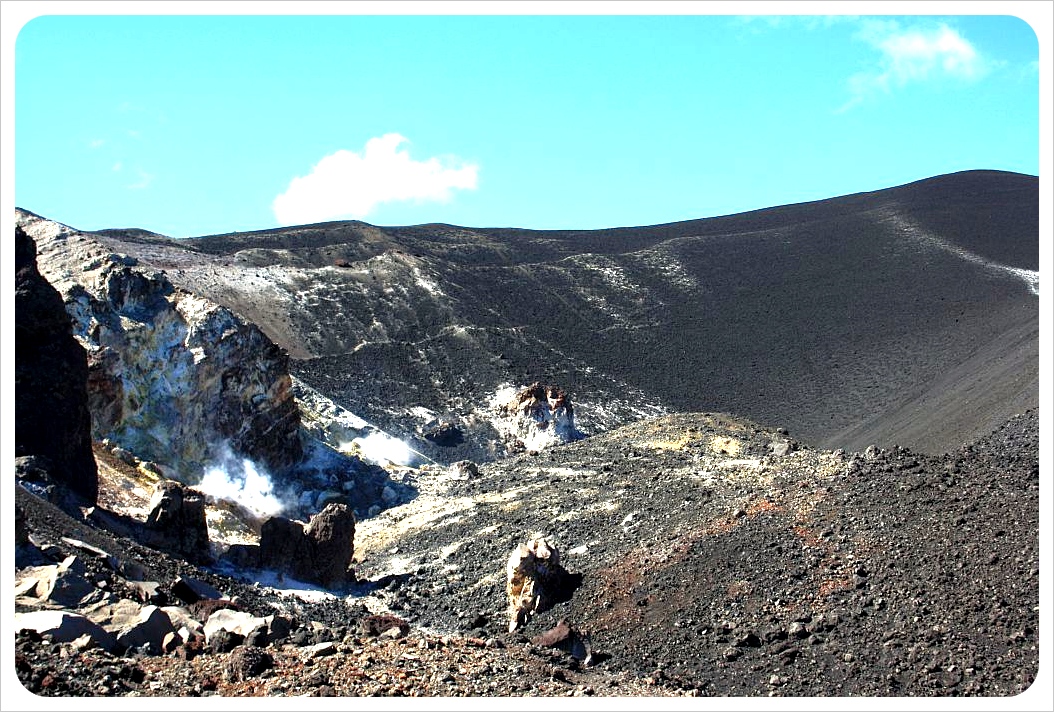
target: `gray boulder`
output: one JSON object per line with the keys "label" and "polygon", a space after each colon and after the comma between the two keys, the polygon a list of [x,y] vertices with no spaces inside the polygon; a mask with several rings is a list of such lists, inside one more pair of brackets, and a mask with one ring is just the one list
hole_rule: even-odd
{"label": "gray boulder", "polygon": [[16,595],[36,597],[40,601],[68,608],[76,607],[84,597],[96,590],[90,581],[86,579],[83,564],[74,556],[68,556],[61,564],[30,567],[16,573]]}
{"label": "gray boulder", "polygon": [[119,648],[132,649],[149,645],[152,653],[159,654],[164,650],[164,640],[166,635],[175,631],[169,616],[157,606],[147,605],[142,608],[135,620],[120,631],[117,636],[117,644]]}
{"label": "gray boulder", "polygon": [[97,624],[80,614],[64,610],[42,610],[15,614],[15,633],[30,629],[41,635],[49,636],[56,642],[65,643],[72,642],[86,635],[97,645],[107,650],[113,650],[116,642],[113,635]]}
{"label": "gray boulder", "polygon": [[265,618],[258,617],[246,612],[229,609],[220,609],[211,614],[202,627],[207,645],[211,645],[214,638],[222,632],[234,634],[243,639],[247,638],[254,632],[260,629],[269,630],[269,621]]}

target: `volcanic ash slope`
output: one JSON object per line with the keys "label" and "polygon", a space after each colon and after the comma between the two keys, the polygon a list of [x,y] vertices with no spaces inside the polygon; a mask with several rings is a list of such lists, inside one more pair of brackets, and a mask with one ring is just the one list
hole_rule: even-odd
{"label": "volcanic ash slope", "polygon": [[391,592],[390,604],[423,628],[474,630],[475,635],[502,635],[507,628],[504,563],[517,544],[540,534],[561,551],[561,563],[580,584],[569,599],[542,612],[518,633],[525,641],[564,620],[590,640],[594,658],[607,668],[663,677],[710,695],[755,695],[774,691],[794,695],[1011,695],[1029,687],[1038,667],[1038,418],[1032,411],[1007,422],[995,433],[953,453],[936,458],[898,448],[853,454],[802,447],[783,430],[770,430],[724,414],[680,414],[644,421],[575,443],[482,466],[477,477],[454,476],[424,484],[419,498],[360,524],[356,552],[361,576],[404,575],[407,583]]}

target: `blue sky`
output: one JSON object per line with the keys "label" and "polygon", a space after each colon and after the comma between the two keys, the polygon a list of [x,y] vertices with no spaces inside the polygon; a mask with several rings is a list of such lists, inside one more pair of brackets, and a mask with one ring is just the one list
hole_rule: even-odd
{"label": "blue sky", "polygon": [[[37,17],[21,28],[14,50],[15,205],[82,229],[134,226],[180,237],[349,218],[386,226],[440,222],[479,227],[582,228],[651,224],[720,215],[883,188],[962,169],[995,169],[1040,174],[1039,39],[1026,21],[1010,16],[534,15],[457,16],[54,15]],[[151,6],[182,13],[182,5],[132,3],[107,6],[120,13]],[[253,3],[219,4],[224,12],[249,12]],[[580,12],[604,13],[604,3],[585,3]],[[886,3],[887,9],[911,10],[915,3]],[[706,12],[706,5],[659,5]],[[324,11],[347,11],[349,6],[333,2]],[[561,4],[534,5],[536,14]],[[959,3],[937,3],[953,13]],[[851,13],[853,2],[835,6]]]}

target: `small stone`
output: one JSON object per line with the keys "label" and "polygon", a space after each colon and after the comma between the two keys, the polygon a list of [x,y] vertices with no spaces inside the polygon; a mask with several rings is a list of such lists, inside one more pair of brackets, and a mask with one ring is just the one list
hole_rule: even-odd
{"label": "small stone", "polygon": [[231,653],[224,671],[225,678],[229,681],[243,681],[259,675],[263,672],[273,667],[274,662],[270,654],[255,647],[241,646],[234,649]]}
{"label": "small stone", "polygon": [[329,641],[303,647],[300,651],[302,658],[309,659],[322,657],[334,654],[338,651],[335,642]]}

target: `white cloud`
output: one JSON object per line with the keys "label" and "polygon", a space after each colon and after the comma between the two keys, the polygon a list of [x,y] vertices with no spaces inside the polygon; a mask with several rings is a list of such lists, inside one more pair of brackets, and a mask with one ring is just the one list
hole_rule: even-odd
{"label": "white cloud", "polygon": [[405,201],[449,201],[454,190],[474,190],[477,186],[478,166],[454,157],[434,157],[421,161],[413,160],[406,149],[399,149],[408,139],[396,133],[391,133],[368,140],[362,153],[342,149],[322,158],[308,175],[293,178],[285,192],[275,198],[272,206],[276,219],[284,225],[309,223],[342,218],[364,218],[382,203]]}
{"label": "white cloud", "polygon": [[943,23],[934,28],[902,27],[895,21],[870,20],[863,23],[859,36],[881,52],[878,69],[856,74],[849,79],[849,86],[852,96],[842,111],[877,93],[887,94],[910,83],[929,81],[945,78],[972,81],[982,77],[989,71],[989,63],[965,37]]}

